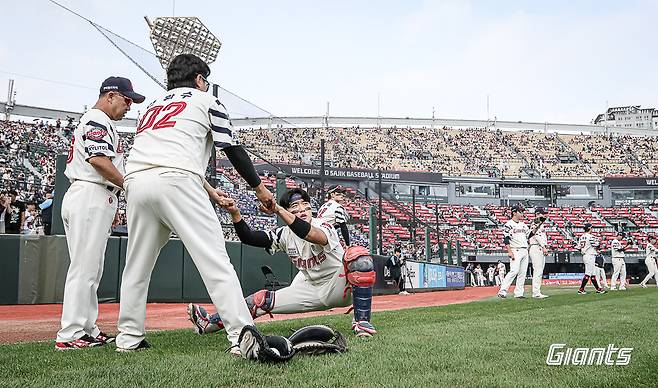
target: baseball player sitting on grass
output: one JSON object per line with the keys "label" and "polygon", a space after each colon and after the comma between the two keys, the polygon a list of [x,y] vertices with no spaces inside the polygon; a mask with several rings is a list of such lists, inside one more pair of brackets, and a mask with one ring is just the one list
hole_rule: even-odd
{"label": "baseball player sitting on grass", "polygon": [[[375,281],[375,273],[372,259],[365,248],[358,246],[352,246],[344,250],[333,226],[320,219],[312,218],[310,198],[304,190],[297,188],[284,193],[274,211],[287,224],[272,231],[253,231],[243,219],[235,202],[223,207],[230,213],[237,235],[243,244],[265,248],[270,255],[280,250],[286,252],[293,263],[299,270],[290,286],[276,291],[260,290],[244,299],[254,318],[264,314],[279,313],[285,314],[324,310],[334,307],[344,307],[349,305],[353,296],[354,319],[351,326],[356,336],[370,336],[376,333],[376,329],[370,322],[372,294],[372,287]],[[204,308],[190,303],[188,307],[189,316],[199,334],[216,332],[224,327],[219,314],[209,315]]]}

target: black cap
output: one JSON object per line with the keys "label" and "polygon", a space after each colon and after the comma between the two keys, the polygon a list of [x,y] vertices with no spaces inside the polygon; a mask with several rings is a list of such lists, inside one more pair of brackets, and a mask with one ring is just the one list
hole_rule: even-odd
{"label": "black cap", "polygon": [[121,77],[116,77],[112,76],[104,80],[100,88],[100,92],[101,94],[113,91],[115,91],[133,100],[133,102],[138,104],[144,102],[145,98],[144,96],[134,92],[131,81],[129,79]]}
{"label": "black cap", "polygon": [[547,214],[547,212],[546,208],[542,207],[538,207],[535,209],[535,213],[540,214]]}
{"label": "black cap", "polygon": [[525,208],[522,203],[517,203],[513,205],[512,204],[511,210],[512,214],[516,212],[525,212]]}
{"label": "black cap", "polygon": [[345,194],[346,192],[346,188],[341,185],[333,185],[331,186],[330,186],[327,193],[330,194],[336,192]]}
{"label": "black cap", "polygon": [[583,225],[585,231],[591,230],[593,226],[591,223],[585,223],[584,226]]}

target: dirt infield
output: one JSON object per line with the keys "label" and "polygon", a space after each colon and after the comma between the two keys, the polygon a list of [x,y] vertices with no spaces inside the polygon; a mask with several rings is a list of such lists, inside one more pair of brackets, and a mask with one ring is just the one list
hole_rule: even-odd
{"label": "dirt infield", "polygon": [[[49,305],[20,305],[0,306],[0,343],[30,342],[34,341],[53,340],[60,324],[61,304],[51,304]],[[376,296],[373,301],[373,311],[395,310],[418,307],[438,306],[459,303],[464,303],[484,299],[495,295],[499,287],[484,287],[480,288],[468,288],[464,290],[432,292],[404,295]],[[167,330],[185,328],[191,328],[186,311],[186,303],[153,303],[148,305],[146,325],[147,330]],[[115,303],[99,305],[98,325],[104,330],[110,333],[115,332],[119,308],[119,304]],[[338,308],[325,311],[300,314],[275,315],[273,319],[265,316],[259,318],[257,322],[265,322],[273,320],[282,320],[303,317],[327,315],[344,313],[347,308]],[[204,305],[213,311],[212,306]]]}

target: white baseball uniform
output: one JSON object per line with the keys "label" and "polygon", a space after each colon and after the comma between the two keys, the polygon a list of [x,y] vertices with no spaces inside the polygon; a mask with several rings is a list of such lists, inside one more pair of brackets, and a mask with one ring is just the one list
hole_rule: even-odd
{"label": "white baseball uniform", "polygon": [[334,200],[330,199],[322,205],[318,211],[317,217],[324,220],[331,225],[341,224],[348,222],[349,216],[347,212],[343,206]]}
{"label": "white baseball uniform", "polygon": [[63,199],[61,212],[71,261],[68,269],[64,292],[61,322],[61,328],[57,334],[57,342],[68,342],[79,338],[86,334],[96,338],[100,332],[96,324],[98,313],[97,291],[102,274],[107,241],[110,234],[110,230],[117,208],[117,194],[119,189],[99,174],[89,161],[92,156],[107,156],[123,175],[123,146],[111,119],[101,110],[92,108],[81,117],[79,125],[75,128],[64,174],[72,182]]}
{"label": "white baseball uniform", "polygon": [[[323,310],[330,308],[347,306],[351,304],[351,293],[346,291],[348,284],[344,273],[343,260],[344,250],[340,243],[337,232],[332,225],[321,219],[313,218],[310,224],[319,229],[326,235],[328,242],[325,246],[309,242],[294,234],[288,226],[283,226],[267,232],[272,243],[266,250],[270,255],[280,251],[287,253],[291,261],[299,270],[290,286],[275,291],[274,307],[271,313],[294,313],[310,311]],[[259,315],[265,313],[259,310]]]}
{"label": "white baseball uniform", "polygon": [[625,288],[626,284],[626,280],[627,272],[626,274],[625,254],[624,247],[619,240],[615,238],[611,242],[611,252],[613,268],[613,273],[611,281],[611,289],[616,289],[616,283],[621,274],[620,285],[620,290]]}
{"label": "white baseball uniform", "polygon": [[649,272],[646,276],[644,280],[639,284],[645,286],[648,281],[653,277],[655,278],[656,282],[656,286],[658,286],[658,269],[656,264],[656,260],[658,257],[658,248],[650,243],[647,243],[645,251],[646,256],[645,260],[645,264]]}
{"label": "white baseball uniform", "polygon": [[515,277],[516,279],[516,286],[514,292],[515,297],[522,297],[524,293],[524,286],[528,264],[528,235],[530,231],[527,225],[522,221],[516,222],[511,219],[503,226],[503,233],[506,238],[509,238],[509,245],[512,251],[514,259],[510,259],[510,271],[503,280],[499,293],[505,296]]}
{"label": "white baseball uniform", "polygon": [[533,268],[532,291],[532,295],[536,297],[542,295],[541,292],[542,279],[545,263],[545,258],[544,251],[548,246],[547,236],[544,225],[542,223],[535,233],[529,240],[529,255]]}
{"label": "white baseball uniform", "polygon": [[477,279],[477,286],[484,286],[484,281],[485,281],[484,277],[484,273],[482,269],[480,267],[476,267],[474,271],[475,274]]}
{"label": "white baseball uniform", "polygon": [[585,265],[585,275],[592,276],[596,276],[595,257],[597,254],[597,248],[600,243],[598,238],[589,233],[583,233],[580,237],[578,242],[578,246],[581,253],[583,257],[583,261]]}
{"label": "white baseball uniform", "polygon": [[346,224],[349,219],[349,215],[343,206],[334,200],[330,199],[322,205],[318,211],[317,218],[325,220],[326,222],[335,227],[341,224]]}
{"label": "white baseball uniform", "polygon": [[495,269],[493,266],[489,266],[487,270],[487,274],[489,285],[495,284],[494,283],[494,279]]}
{"label": "white baseball uniform", "polygon": [[161,248],[166,244],[172,231],[180,237],[200,273],[215,307],[222,317],[229,341],[235,346],[242,327],[253,324],[253,320],[244,301],[239,280],[227,254],[222,228],[203,186],[204,176],[213,145],[223,149],[235,144],[233,129],[223,105],[210,94],[191,88],[177,88],[167,92],[149,105],[148,110],[141,116],[134,143],[127,161],[125,186],[127,203],[128,239],[126,263],[122,278],[120,311],[118,324],[119,334],[116,341],[118,347],[129,349],[135,348],[145,336],[146,299],[151,273]]}
{"label": "white baseball uniform", "polygon": [[497,279],[496,277],[496,282],[498,286],[501,285],[505,277],[506,271],[506,267],[504,263],[500,262],[497,266],[498,272]]}

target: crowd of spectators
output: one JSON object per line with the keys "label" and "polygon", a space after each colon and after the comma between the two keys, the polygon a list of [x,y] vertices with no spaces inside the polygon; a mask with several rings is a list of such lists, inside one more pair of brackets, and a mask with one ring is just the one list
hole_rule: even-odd
{"label": "crowd of spectators", "polygon": [[[272,162],[290,164],[313,164],[320,160],[320,140],[325,139],[327,163],[335,167],[400,170],[435,171],[454,176],[521,177],[533,170],[543,178],[558,178],[622,175],[630,176],[658,174],[658,148],[654,137],[591,135],[561,135],[522,131],[511,132],[479,128],[456,129],[452,128],[357,128],[256,128],[240,130],[239,137],[243,143]],[[65,125],[60,121],[53,124],[38,120],[32,122],[0,121],[0,172],[3,209],[10,208],[5,201],[15,192],[16,201],[23,204],[21,208],[22,217],[18,233],[43,233],[49,224],[47,209],[51,206],[55,172],[55,156],[68,150],[74,122],[70,121]],[[238,199],[242,212],[253,228],[270,229],[276,227],[276,218],[258,213],[255,197],[231,168],[221,170],[220,181],[227,192]],[[409,240],[408,228],[402,226],[397,213],[386,213],[385,222],[391,231],[387,238]],[[460,232],[463,243],[476,249],[494,249],[498,244],[483,241],[479,234]],[[448,217],[442,208],[439,221],[469,231],[468,216]],[[361,224],[349,226],[353,241],[363,245],[368,245],[367,229]],[[228,240],[236,239],[229,216],[219,209],[218,216],[224,225]],[[358,220],[367,212],[368,200],[355,197],[361,208],[350,208]],[[425,222],[431,222],[435,217],[432,208],[415,209]],[[125,230],[125,200],[120,195],[119,218]],[[122,133],[129,153],[134,134]],[[419,244],[415,255],[424,256],[424,244]],[[439,241],[432,240],[432,256],[436,253]],[[289,179],[287,187],[302,184]],[[313,207],[318,208],[322,200],[314,200]],[[8,211],[3,211],[1,220],[7,220]],[[271,187],[275,180],[263,177]],[[455,208],[455,212],[465,211]]]}

